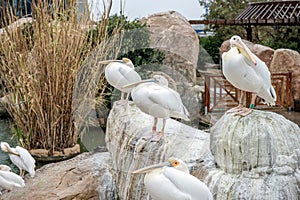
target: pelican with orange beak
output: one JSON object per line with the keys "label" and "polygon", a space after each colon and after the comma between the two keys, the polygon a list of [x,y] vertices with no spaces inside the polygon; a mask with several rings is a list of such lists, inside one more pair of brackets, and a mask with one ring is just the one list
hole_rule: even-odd
{"label": "pelican with orange beak", "polygon": [[144,183],[147,191],[154,200],[181,200],[185,199],[194,200],[213,200],[213,196],[208,187],[201,181],[195,177],[190,174],[187,166],[181,159],[175,158],[171,158],[166,162],[165,162],[149,166],[132,172],[132,174],[146,174],[144,178]]}
{"label": "pelican with orange beak", "polygon": [[[108,64],[105,69],[105,76],[108,83],[117,89],[121,91],[121,95],[120,104],[125,104],[127,101],[132,88],[123,88],[123,86],[136,82],[141,81],[141,78],[139,74],[134,70],[134,66],[131,60],[127,58],[123,58],[122,60],[111,60],[101,61],[100,64]],[[126,101],[124,98],[124,93],[127,93]]]}
{"label": "pelican with orange beak", "polygon": [[[224,52],[222,56],[222,61],[223,65],[222,67],[223,73],[226,79],[235,87],[242,91],[239,101],[239,105],[235,107],[226,112],[234,112],[238,115],[245,116],[251,113],[255,105],[255,100],[257,96],[261,97],[264,101],[264,103],[271,106],[275,105],[276,97],[276,93],[271,83],[271,75],[269,70],[265,63],[261,60],[254,54],[250,50],[245,44],[240,37],[235,35],[231,37],[230,42],[230,49],[228,52]],[[252,92],[250,107],[251,108],[247,108],[243,106],[244,97],[246,92]]]}

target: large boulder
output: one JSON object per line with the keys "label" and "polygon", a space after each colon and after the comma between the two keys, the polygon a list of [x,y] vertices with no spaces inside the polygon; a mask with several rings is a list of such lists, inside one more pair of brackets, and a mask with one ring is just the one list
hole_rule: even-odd
{"label": "large boulder", "polygon": [[199,50],[199,40],[195,31],[187,20],[180,13],[173,11],[154,14],[141,20],[144,23],[146,23],[150,32],[150,48],[158,49],[163,52],[164,52],[165,56],[163,63],[158,70],[164,73],[167,78],[172,82],[174,82],[177,89],[184,101],[185,105],[189,111],[192,119],[198,117],[201,107],[200,107],[202,99],[199,95],[199,88],[195,87],[196,81],[196,73]]}
{"label": "large boulder", "polygon": [[296,51],[288,49],[277,49],[274,53],[273,59],[270,67],[270,71],[273,72],[280,73],[285,73],[292,72],[292,90],[293,98],[296,99],[300,99],[300,54]]}
{"label": "large boulder", "polygon": [[[144,113],[142,113],[132,102],[124,106],[114,104],[108,119],[106,137],[106,143],[112,158],[116,181],[118,186],[119,196],[121,200],[134,200],[149,199],[143,181],[144,175],[132,175],[130,172],[148,165],[165,161],[170,157],[176,157],[181,159],[187,163],[190,168],[193,168],[193,172],[198,178],[203,180],[205,176],[208,172],[207,169],[214,166],[213,158],[209,149],[209,134],[193,128],[172,119],[168,119],[166,124],[165,135],[159,142],[152,142],[148,139],[142,138],[150,132],[154,118]],[[161,127],[161,124],[158,124],[158,131]]]}
{"label": "large boulder", "polygon": [[150,37],[150,48],[153,48],[161,50],[165,52],[164,64],[168,66],[175,71],[183,74],[185,78],[188,82],[195,83],[196,79],[196,71],[198,58],[199,48],[199,42],[198,37],[195,31],[191,26],[189,22],[183,16],[177,12],[173,11],[154,14],[146,18],[142,19],[142,22],[146,23],[151,34]]}
{"label": "large boulder", "polygon": [[66,200],[77,199],[88,199],[90,200],[107,199],[113,200],[118,199],[116,187],[112,173],[110,153],[98,151],[100,152],[88,153],[84,153],[69,160],[46,165],[36,171],[36,176],[33,178],[26,177],[25,180],[26,186],[23,188],[17,188],[10,192],[4,194],[0,198],[4,200],[18,200],[20,199],[25,200],[42,199],[53,200],[62,199]]}
{"label": "large boulder", "polygon": [[229,195],[231,199],[258,199],[262,200],[273,199],[298,199],[300,194],[298,186],[299,182],[299,176],[300,128],[294,123],[275,113],[254,110],[251,114],[245,117],[237,116],[230,114],[226,114],[210,129],[211,137],[211,142],[210,147],[216,161],[218,168],[210,171],[206,179],[210,180],[208,184],[215,195],[215,199],[228,199]]}

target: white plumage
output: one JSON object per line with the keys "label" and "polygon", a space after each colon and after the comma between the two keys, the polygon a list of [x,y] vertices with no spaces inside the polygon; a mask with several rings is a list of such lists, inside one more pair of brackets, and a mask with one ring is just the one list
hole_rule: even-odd
{"label": "white plumage", "polygon": [[[251,92],[260,97],[263,98],[265,103],[269,105],[275,105],[276,98],[276,94],[274,89],[271,83],[271,75],[266,64],[262,61],[254,54],[250,50],[243,42],[239,36],[233,36],[230,40],[231,47],[229,51],[223,53],[222,57],[223,69],[223,73],[227,80],[234,86],[242,91]],[[256,96],[253,95],[251,103],[253,107],[254,105]],[[240,101],[239,103],[242,104],[242,99]],[[241,98],[245,96],[241,95]]]}
{"label": "white plumage", "polygon": [[14,188],[15,187],[24,187],[25,185],[25,183],[23,179],[18,175],[10,171],[10,167],[9,167],[5,165],[0,165],[0,187],[4,189],[10,190]]}
{"label": "white plumage", "polygon": [[163,118],[163,126],[161,131],[158,137],[158,141],[162,135],[163,137],[165,124],[167,119],[171,117],[185,119],[183,120],[189,121],[189,114],[187,110],[183,104],[181,99],[179,93],[172,89],[168,87],[168,83],[167,79],[162,76],[158,75],[154,75],[152,79],[143,80],[139,82],[125,86],[126,87],[131,87],[135,85],[137,86],[132,89],[131,95],[134,102],[140,109],[142,111],[154,117],[154,124],[152,128],[153,132],[156,132],[157,118]]}
{"label": "white plumage", "polygon": [[19,169],[20,171],[20,175],[23,175],[23,170],[29,172],[30,176],[33,177],[34,177],[35,173],[35,161],[34,159],[28,151],[22,147],[18,146],[15,147],[17,148],[11,148],[9,144],[5,142],[1,142],[1,148],[3,152],[7,152],[8,153],[11,160]]}
{"label": "white plumage", "polygon": [[[124,101],[124,93],[130,93],[132,88],[123,88],[123,86],[136,82],[141,81],[141,78],[139,74],[134,70],[134,66],[131,60],[127,58],[123,58],[122,60],[115,60],[103,61],[100,63],[110,63],[106,66],[105,71],[105,75],[107,82],[117,89],[121,91],[121,101]],[[128,100],[128,95],[127,98]]]}
{"label": "white plumage", "polygon": [[131,172],[134,174],[142,173],[146,173],[144,179],[144,183],[147,191],[154,200],[213,200],[212,194],[208,188],[205,184],[195,177],[189,174],[189,170],[185,163],[181,160],[176,158],[170,158],[168,162],[162,163],[155,165],[150,166]]}

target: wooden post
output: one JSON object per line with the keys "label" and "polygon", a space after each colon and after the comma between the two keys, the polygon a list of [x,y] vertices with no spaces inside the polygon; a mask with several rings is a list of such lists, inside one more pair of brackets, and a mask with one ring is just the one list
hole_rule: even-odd
{"label": "wooden post", "polygon": [[252,41],[252,28],[250,24],[246,27],[247,36],[247,40],[249,41]]}
{"label": "wooden post", "polygon": [[205,104],[207,108],[207,112],[210,112],[210,78],[206,73],[205,78]]}

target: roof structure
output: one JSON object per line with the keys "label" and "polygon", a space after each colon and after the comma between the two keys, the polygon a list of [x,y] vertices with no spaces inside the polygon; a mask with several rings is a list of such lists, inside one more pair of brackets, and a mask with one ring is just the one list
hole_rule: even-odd
{"label": "roof structure", "polygon": [[300,0],[296,0],[292,1],[287,1],[265,2],[261,2],[249,3],[247,7],[236,17],[233,19],[227,19],[205,20],[190,20],[189,22],[192,24],[208,24],[231,25],[253,25],[272,26],[276,25],[287,26],[295,26],[300,25]]}

